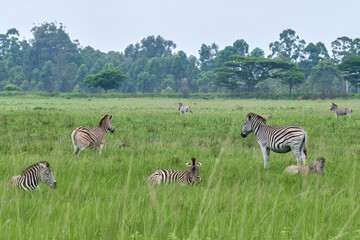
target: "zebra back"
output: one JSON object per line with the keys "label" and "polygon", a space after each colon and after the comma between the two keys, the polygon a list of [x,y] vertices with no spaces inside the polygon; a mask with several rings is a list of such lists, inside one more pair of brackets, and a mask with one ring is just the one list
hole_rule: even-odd
{"label": "zebra back", "polygon": [[177,182],[181,184],[189,184],[197,182],[197,183],[201,182],[201,178],[199,175],[199,168],[202,164],[201,162],[196,165],[195,164],[196,159],[192,158],[193,165],[186,162],[186,165],[191,169],[187,170],[170,170],[162,169],[158,170],[149,176],[148,179],[149,182],[162,183],[170,183]]}

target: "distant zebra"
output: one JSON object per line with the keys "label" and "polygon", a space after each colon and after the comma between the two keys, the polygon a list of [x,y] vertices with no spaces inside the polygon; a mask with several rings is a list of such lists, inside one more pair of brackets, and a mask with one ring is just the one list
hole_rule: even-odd
{"label": "distant zebra", "polygon": [[158,170],[152,174],[148,177],[148,182],[163,183],[161,182],[168,183],[177,182],[181,184],[201,183],[201,178],[199,175],[199,168],[202,164],[201,162],[196,165],[195,164],[196,159],[195,158],[191,158],[192,162],[192,166],[190,163],[186,162],[186,165],[191,169],[187,170],[163,170],[165,169]]}
{"label": "distant zebra", "polygon": [[270,150],[279,153],[284,153],[288,152],[292,150],[297,160],[297,165],[300,165],[302,159],[302,164],[305,165],[306,159],[306,148],[307,134],[304,129],[298,126],[292,125],[293,126],[277,127],[271,126],[266,124],[266,120],[262,117],[258,115],[250,112],[247,116],[241,135],[244,139],[249,133],[253,132],[257,137],[258,142],[261,148],[263,154],[264,164],[264,168],[269,167],[270,155]]}
{"label": "distant zebra", "polygon": [[299,174],[305,175],[313,173],[316,173],[325,174],[325,165],[326,159],[323,157],[318,157],[312,164],[308,166],[304,166],[292,165],[288,167],[284,170],[285,173],[292,174],[296,174],[301,173]]}
{"label": "distant zebra", "polygon": [[45,161],[41,161],[27,168],[23,171],[21,175],[14,176],[10,179],[8,183],[8,187],[15,186],[19,188],[22,188],[27,191],[37,189],[40,182],[44,182],[45,183],[52,188],[56,188],[57,184],[52,172],[50,169],[50,165],[49,163]]}
{"label": "distant zebra", "polygon": [[335,114],[336,118],[337,119],[339,115],[347,115],[350,119],[351,117],[351,115],[352,109],[347,107],[345,108],[339,108],[336,104],[332,103],[331,106],[330,111],[333,110]]}
{"label": "distant zebra", "polygon": [[87,148],[94,148],[94,154],[96,155],[97,148],[99,145],[99,156],[101,156],[101,152],[106,140],[106,134],[109,129],[112,134],[115,130],[112,123],[112,115],[105,115],[101,120],[98,127],[90,130],[84,127],[79,127],[71,133],[71,137],[74,147],[74,151],[75,149],[74,155],[76,156],[82,151]]}
{"label": "distant zebra", "polygon": [[186,114],[187,116],[188,112],[194,113],[190,110],[189,106],[185,105],[181,104],[183,103],[178,103],[179,107],[180,115],[183,116],[183,114]]}

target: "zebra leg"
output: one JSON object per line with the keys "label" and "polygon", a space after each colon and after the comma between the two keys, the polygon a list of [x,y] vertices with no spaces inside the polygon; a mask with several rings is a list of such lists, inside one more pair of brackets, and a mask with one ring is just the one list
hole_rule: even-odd
{"label": "zebra leg", "polygon": [[94,155],[96,156],[97,151],[97,147],[94,147]]}
{"label": "zebra leg", "polygon": [[100,155],[101,157],[102,149],[104,146],[104,144],[101,144],[99,147],[99,157]]}
{"label": "zebra leg", "polygon": [[261,146],[261,149],[263,154],[264,164],[264,168],[270,167],[269,163],[270,159],[270,149],[265,147]]}
{"label": "zebra leg", "polygon": [[351,114],[349,113],[347,113],[348,117],[351,118]]}
{"label": "zebra leg", "polygon": [[337,113],[335,113],[336,119],[338,119],[338,117]]}
{"label": "zebra leg", "polygon": [[[299,166],[301,165],[302,153],[301,155],[299,149],[293,149],[293,151],[297,161],[297,165]],[[305,162],[303,159],[303,163],[305,166]]]}

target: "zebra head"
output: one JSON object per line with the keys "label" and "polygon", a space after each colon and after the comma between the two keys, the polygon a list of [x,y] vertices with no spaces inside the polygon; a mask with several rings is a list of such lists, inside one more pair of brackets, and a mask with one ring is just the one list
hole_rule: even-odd
{"label": "zebra head", "polygon": [[316,173],[325,174],[325,165],[326,159],[323,157],[318,157],[308,168],[310,173]]}
{"label": "zebra head", "polygon": [[266,121],[264,118],[258,115],[253,113],[249,113],[247,116],[246,120],[244,124],[243,131],[242,129],[241,136],[244,138],[246,138],[248,134],[254,131],[254,127],[259,123],[265,123]]}
{"label": "zebra head", "polygon": [[50,165],[48,162],[44,161],[40,162],[38,162],[38,164],[40,167],[40,182],[44,182],[45,183],[52,188],[56,188],[57,184],[56,180],[55,179],[51,170],[50,169]]}
{"label": "zebra head", "polygon": [[186,161],[186,165],[191,169],[188,170],[188,174],[189,182],[194,183],[200,183],[201,181],[201,177],[199,175],[199,168],[202,164],[202,162],[199,162],[199,163],[195,165],[196,158],[191,158],[192,162],[192,164],[191,164],[187,162]]}
{"label": "zebra head", "polygon": [[179,105],[179,109],[180,110],[183,105],[181,102],[177,104]]}
{"label": "zebra head", "polygon": [[110,130],[110,131],[112,134],[115,130],[114,126],[113,128],[112,119],[112,115],[102,115],[102,118],[100,122],[99,126],[102,126],[107,130],[105,131]]}
{"label": "zebra head", "polygon": [[337,105],[333,103],[331,105],[330,111],[333,110],[335,110],[337,107]]}

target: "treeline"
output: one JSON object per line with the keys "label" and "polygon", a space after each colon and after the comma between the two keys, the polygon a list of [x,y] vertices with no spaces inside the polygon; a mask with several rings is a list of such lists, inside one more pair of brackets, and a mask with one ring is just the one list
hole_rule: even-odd
{"label": "treeline", "polygon": [[[104,92],[103,88],[91,88],[83,82],[88,75],[97,74],[104,70],[120,70],[126,77],[120,88],[109,91],[127,93],[181,93],[186,95],[190,92],[194,93],[257,92],[281,93],[285,92],[318,93],[342,93],[346,91],[353,93],[358,91],[360,66],[357,67],[357,60],[360,56],[360,38],[352,39],[345,37],[339,37],[331,43],[331,56],[322,42],[308,44],[297,36],[294,30],[287,29],[282,32],[278,41],[271,42],[269,46],[271,54],[267,57],[262,49],[256,48],[250,51],[248,43],[243,39],[234,41],[233,45],[220,50],[216,42],[209,45],[202,44],[198,52],[199,58],[187,54],[183,51],[175,51],[176,45],[173,41],[164,39],[160,36],[149,36],[134,44],[129,45],[123,52],[112,51],[105,53],[95,49],[90,46],[81,47],[79,40],[71,40],[63,25],[52,23],[44,23],[31,29],[34,38],[27,40],[20,40],[20,33],[14,28],[0,35],[0,90],[46,91],[50,92],[99,93]],[[355,62],[343,62],[355,58]]]}

